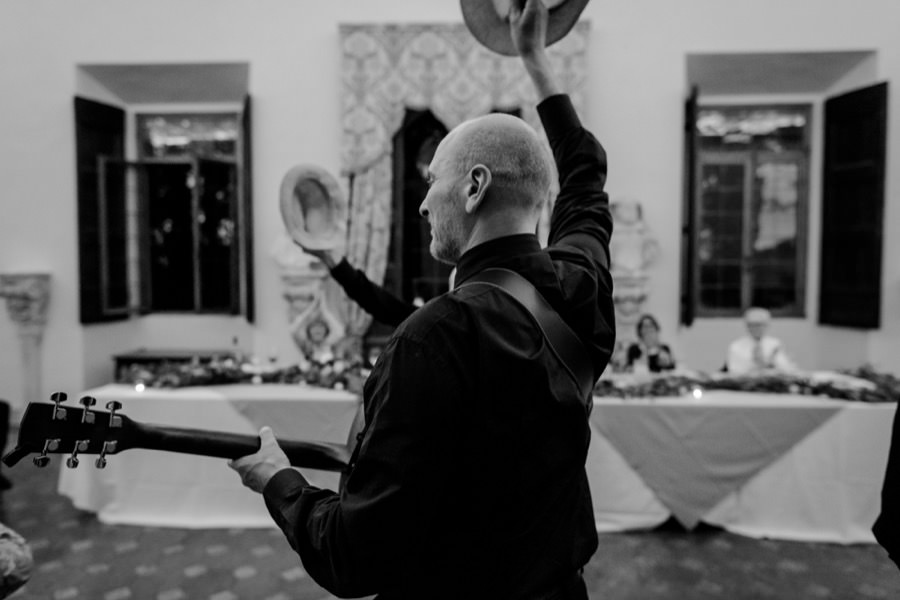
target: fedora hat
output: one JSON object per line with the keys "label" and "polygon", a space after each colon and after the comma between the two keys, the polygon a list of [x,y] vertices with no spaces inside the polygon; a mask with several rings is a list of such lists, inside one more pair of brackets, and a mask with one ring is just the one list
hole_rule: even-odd
{"label": "fedora hat", "polygon": [[[491,50],[505,56],[517,56],[517,52],[510,35],[508,17],[510,4],[517,0],[461,0],[463,19],[468,29],[479,42]],[[549,11],[546,41],[548,47],[563,38],[576,23],[588,0],[543,0]]]}
{"label": "fedora hat", "polygon": [[311,165],[299,165],[290,169],[283,178],[280,190],[280,209],[283,222],[291,238],[304,248],[315,250],[334,249],[343,244],[346,229],[347,203],[334,177],[324,169]]}

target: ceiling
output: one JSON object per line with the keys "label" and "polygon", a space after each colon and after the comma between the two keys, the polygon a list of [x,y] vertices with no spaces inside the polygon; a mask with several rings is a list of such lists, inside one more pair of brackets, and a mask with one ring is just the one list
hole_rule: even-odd
{"label": "ceiling", "polygon": [[687,54],[687,74],[689,84],[698,86],[702,95],[824,93],[839,80],[875,53],[870,51],[850,51],[844,52],[762,53],[710,54]]}
{"label": "ceiling", "polygon": [[87,64],[78,66],[126,104],[235,102],[241,102],[248,91],[249,63],[209,63],[205,64]]}

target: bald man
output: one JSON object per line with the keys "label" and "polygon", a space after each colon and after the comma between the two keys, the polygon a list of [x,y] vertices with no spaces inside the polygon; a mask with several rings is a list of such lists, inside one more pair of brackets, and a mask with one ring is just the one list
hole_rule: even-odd
{"label": "bald man", "polygon": [[505,115],[484,116],[457,127],[441,142],[429,167],[429,189],[419,209],[431,228],[431,254],[457,268],[456,287],[411,314],[396,330],[364,387],[365,424],[341,493],[314,488],[288,462],[268,428],[262,428],[260,452],[231,462],[247,486],[263,494],[267,507],[312,578],[335,595],[350,597],[377,594],[379,599],[588,599],[581,572],[598,545],[585,466],[589,440],[590,397],[558,357],[527,310],[501,288],[474,282],[485,268],[508,268],[528,280],[579,337],[596,380],[607,364],[614,344],[614,314],[608,248],[612,225],[605,188],[606,157],[598,141],[582,127],[568,96],[560,93],[544,49],[548,11],[538,0],[528,0],[523,9],[511,9],[511,34],[540,99],[538,110],[556,161],[561,187],[551,218],[548,248],[541,248],[535,233],[540,212],[550,193],[552,167],[537,134],[522,121]]}

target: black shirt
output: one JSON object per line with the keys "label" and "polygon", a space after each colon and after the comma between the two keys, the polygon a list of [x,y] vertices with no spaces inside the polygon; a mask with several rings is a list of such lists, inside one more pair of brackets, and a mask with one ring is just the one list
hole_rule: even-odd
{"label": "black shirt", "polygon": [[427,302],[397,328],[366,383],[364,393],[366,424],[342,493],[312,488],[296,470],[284,469],[274,476],[263,491],[268,508],[313,579],[340,597],[380,593],[379,598],[537,598],[559,586],[588,561],[598,543],[589,488],[584,466],[590,437],[588,417],[590,399],[581,398],[577,382],[562,368],[529,314],[504,292],[490,286],[464,284],[476,273],[488,267],[510,268],[530,280],[584,341],[598,377],[607,364],[615,341],[612,283],[608,268],[608,244],[612,225],[605,192],[606,156],[596,139],[581,126],[567,95],[545,99],[538,109],[557,162],[561,188],[552,216],[548,249],[542,249],[535,235],[517,235],[492,240],[466,252],[457,265],[457,289]]}

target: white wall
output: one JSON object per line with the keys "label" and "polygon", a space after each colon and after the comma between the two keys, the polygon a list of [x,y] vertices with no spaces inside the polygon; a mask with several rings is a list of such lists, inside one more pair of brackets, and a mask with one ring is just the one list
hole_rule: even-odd
{"label": "white wall", "polygon": [[[287,358],[294,350],[286,329],[286,308],[270,253],[272,239],[282,230],[277,204],[279,180],[292,165],[307,161],[338,173],[341,111],[338,23],[460,21],[456,0],[268,0],[262,4],[237,0],[138,0],[60,2],[53,0],[10,0],[0,3],[0,162],[0,271],[47,270],[53,272],[53,296],[44,346],[44,394],[56,388],[75,392],[102,379],[109,353],[142,345],[172,347],[229,345],[233,330],[240,329],[244,346],[263,354],[276,345]],[[79,325],[74,139],[72,97],[78,88],[76,64],[248,62],[253,109],[255,266],[258,318],[255,326],[198,318],[160,319],[84,328]],[[866,10],[841,0],[819,0],[812,13],[810,0],[761,0],[739,3],[716,0],[633,0],[615,3],[598,1],[589,4],[584,16],[592,21],[586,122],[606,144],[610,159],[610,194],[633,196],[644,202],[647,220],[662,242],[662,258],[655,268],[650,308],[661,317],[666,333],[682,356],[697,357],[696,367],[713,368],[720,361],[712,350],[734,335],[737,323],[702,321],[686,332],[677,329],[681,189],[682,101],[686,92],[685,54],[689,52],[761,52],[877,49],[876,77],[896,82],[900,73],[900,4],[893,0],[865,0]],[[882,352],[900,345],[900,175],[896,159],[900,129],[900,94],[890,97],[889,164],[887,195],[883,330],[872,334],[817,329],[811,319],[777,324],[802,361],[814,366],[851,366],[868,359],[883,361]],[[0,396],[17,400],[23,388],[15,328],[0,312]]]}

